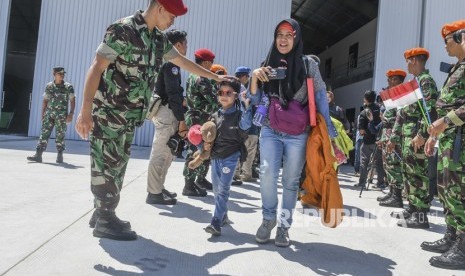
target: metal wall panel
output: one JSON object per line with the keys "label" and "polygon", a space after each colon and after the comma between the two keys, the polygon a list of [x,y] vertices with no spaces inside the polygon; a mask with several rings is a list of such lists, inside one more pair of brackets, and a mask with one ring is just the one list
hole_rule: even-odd
{"label": "metal wall panel", "polygon": [[10,8],[11,0],[1,0],[0,3],[0,111],[3,104],[3,90],[4,73],[6,57],[7,44],[8,32],[9,20]]}
{"label": "metal wall panel", "polygon": [[421,9],[422,0],[412,0],[408,1],[402,0],[379,0],[378,24],[376,48],[375,67],[373,82],[373,89],[378,91],[387,86],[385,72],[390,69],[399,68],[406,70],[406,63],[403,54],[406,49],[418,46],[420,41]]}
{"label": "metal wall panel", "polygon": [[[76,92],[77,100],[76,111],[80,110],[85,75],[95,54],[95,50],[102,39],[107,26],[117,19],[132,14],[138,9],[145,9],[148,0],[82,0],[78,1],[68,0],[43,0],[33,90],[33,100],[28,135],[37,137],[40,133],[40,109],[43,91],[46,83],[52,80],[51,68],[57,65],[65,66],[67,73],[66,80],[73,84]],[[234,73],[234,69],[240,65],[246,65],[252,68],[258,67],[260,63],[265,57],[271,44],[274,27],[280,20],[290,17],[291,5],[291,0],[237,0],[233,1],[221,0],[183,0],[190,10],[187,14],[177,18],[173,27],[188,31],[188,50],[187,57],[192,59],[195,49],[205,47],[209,48],[214,51],[217,57],[214,62],[224,64],[230,73]],[[154,129],[151,123],[146,122],[143,127],[136,131],[134,143],[138,145],[151,145]],[[74,121],[69,127],[66,135],[66,139],[80,139],[74,130]]]}

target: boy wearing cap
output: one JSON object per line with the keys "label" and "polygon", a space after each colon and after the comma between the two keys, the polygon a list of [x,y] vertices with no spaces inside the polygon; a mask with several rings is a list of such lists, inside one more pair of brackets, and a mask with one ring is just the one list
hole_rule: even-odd
{"label": "boy wearing cap", "polygon": [[[65,149],[65,136],[67,128],[67,123],[71,122],[73,117],[75,106],[75,96],[73,86],[69,83],[64,81],[65,71],[63,67],[55,67],[53,70],[54,81],[47,83],[43,97],[42,112],[42,125],[41,132],[37,146],[35,155],[27,157],[27,160],[35,162],[42,162],[42,153],[46,150],[49,138],[54,127],[55,127],[56,137],[56,147],[58,152],[56,162],[59,163],[63,163],[63,152]],[[68,103],[70,103],[70,109],[68,113]]]}
{"label": "boy wearing cap", "polygon": [[120,194],[134,136],[135,127],[140,126],[145,119],[157,76],[163,60],[171,62],[193,73],[219,81],[230,78],[226,76],[219,76],[197,65],[180,54],[173,46],[162,32],[173,24],[175,18],[186,13],[187,9],[181,0],[150,0],[149,5],[145,11],[137,11],[134,15],[121,19],[110,25],[91,65],[86,76],[82,108],[77,119],[76,130],[84,140],[90,137],[91,155],[91,190],[94,196],[95,211],[89,223],[90,227],[94,227],[93,236],[118,240],[137,240],[137,234],[132,230],[129,222],[120,220],[115,213],[120,198]]}
{"label": "boy wearing cap", "polygon": [[[392,129],[396,119],[397,113],[397,109],[391,109],[383,112],[383,130],[382,130],[380,142],[382,146],[382,150],[384,170],[386,174],[386,180],[390,188],[390,192],[385,196],[377,198],[380,206],[391,207],[396,207],[400,208],[403,207],[402,196],[402,192],[404,185],[401,167],[401,150],[399,145],[394,147],[394,145],[390,148],[387,147],[388,142],[392,134]],[[386,88],[391,88],[403,83],[407,74],[403,69],[393,69],[386,72],[388,87]]]}
{"label": "boy wearing cap", "polygon": [[[155,91],[160,97],[162,102],[156,117],[152,119],[156,129],[152,145],[151,155],[148,168],[147,189],[148,194],[146,200],[146,204],[152,204],[171,205],[176,204],[176,193],[167,191],[164,186],[166,176],[169,168],[174,158],[173,154],[167,144],[168,140],[177,132],[183,139],[186,135],[187,131],[187,127],[184,120],[183,95],[183,88],[181,85],[181,76],[180,67],[171,62],[167,62],[162,65],[155,87]],[[185,56],[187,49],[187,33],[180,30],[173,29],[165,33],[169,40],[181,55]]]}
{"label": "boy wearing cap", "polygon": [[465,182],[465,144],[463,140],[465,133],[465,87],[465,20],[459,20],[443,26],[441,33],[445,43],[445,48],[449,56],[456,57],[458,61],[451,70],[440,92],[436,105],[438,119],[432,123],[428,130],[430,135],[425,146],[425,153],[430,156],[434,154],[434,147],[439,137],[438,168],[438,187],[439,197],[444,207],[447,228],[444,238],[434,242],[425,242],[421,244],[422,249],[443,254],[439,256],[434,256],[429,260],[431,265],[448,269],[465,269]]}
{"label": "boy wearing cap", "polygon": [[[186,125],[190,127],[197,124],[202,125],[210,119],[212,113],[218,109],[218,104],[212,82],[205,78],[196,74],[190,74],[187,81],[186,90],[187,111],[185,115]],[[211,190],[213,185],[205,178],[207,174],[210,160],[206,160],[198,167],[194,169],[189,169],[188,164],[193,158],[193,154],[197,148],[190,143],[183,172],[185,180],[185,185],[183,189],[182,194],[186,196],[196,196],[203,197],[207,195],[206,189]],[[211,70],[215,56],[213,52],[205,48],[201,48],[194,52],[196,63],[207,70]]]}
{"label": "boy wearing cap", "polygon": [[[429,189],[428,166],[428,160],[424,152],[423,146],[426,142],[428,122],[424,119],[421,107],[416,103],[398,109],[396,120],[394,124],[392,134],[389,140],[387,147],[391,149],[400,144],[402,155],[402,162],[401,162],[404,185],[407,191],[409,204],[406,210],[399,212],[393,212],[393,216],[400,219],[396,225],[409,228],[429,228],[427,215],[430,205]],[[436,120],[435,104],[438,96],[436,84],[426,67],[426,63],[429,57],[429,51],[423,48],[412,48],[404,52],[404,56],[407,62],[408,72],[416,78],[426,103],[426,110],[423,112],[428,112],[432,120]]]}

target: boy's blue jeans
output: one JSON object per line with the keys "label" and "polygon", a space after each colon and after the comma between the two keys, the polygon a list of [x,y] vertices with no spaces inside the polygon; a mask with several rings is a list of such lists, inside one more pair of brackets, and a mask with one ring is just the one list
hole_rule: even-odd
{"label": "boy's blue jeans", "polygon": [[215,208],[213,218],[218,218],[220,222],[223,220],[224,216],[227,211],[227,203],[229,198],[229,194],[232,181],[235,169],[240,157],[240,151],[234,153],[223,159],[211,159],[211,171],[213,191],[215,196]]}
{"label": "boy's blue jeans", "polygon": [[299,188],[299,182],[302,170],[305,163],[308,133],[305,132],[299,135],[291,135],[277,131],[267,126],[263,126],[261,130],[260,141],[260,188],[262,200],[262,212],[264,220],[273,220],[277,219],[278,194],[277,187],[278,178],[281,166],[283,163],[282,180],[283,192],[281,206],[281,212],[279,218],[279,226],[289,228],[292,223],[292,213],[295,207]]}

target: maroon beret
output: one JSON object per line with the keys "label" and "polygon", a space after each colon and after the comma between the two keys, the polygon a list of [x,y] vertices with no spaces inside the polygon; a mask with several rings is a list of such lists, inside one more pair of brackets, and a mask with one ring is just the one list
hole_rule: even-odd
{"label": "maroon beret", "polygon": [[159,4],[160,4],[169,12],[175,15],[176,16],[180,16],[186,14],[188,9],[187,8],[184,4],[182,0],[158,0]]}
{"label": "maroon beret", "polygon": [[209,61],[213,62],[214,58],[215,58],[215,54],[211,51],[210,50],[205,48],[203,48],[196,50],[194,53],[195,57],[204,61]]}

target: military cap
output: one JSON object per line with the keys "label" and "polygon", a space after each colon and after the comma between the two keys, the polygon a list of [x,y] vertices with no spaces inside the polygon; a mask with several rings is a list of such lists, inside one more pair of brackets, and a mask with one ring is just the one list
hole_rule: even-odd
{"label": "military cap", "polygon": [[407,74],[404,70],[400,69],[391,69],[393,70],[389,70],[386,72],[386,76],[389,77],[396,76],[400,76],[405,78]]}
{"label": "military cap", "polygon": [[64,73],[62,74],[66,73],[63,67],[54,67],[53,70],[54,73]]}
{"label": "military cap", "polygon": [[236,68],[235,73],[235,74],[242,73],[249,74],[251,70],[251,69],[245,66],[240,66]]}
{"label": "military cap", "polygon": [[442,37],[445,38],[447,35],[462,29],[465,29],[465,20],[458,20],[444,25],[443,26],[441,32]]}
{"label": "military cap", "polygon": [[183,15],[187,13],[188,9],[185,5],[182,0],[158,0],[158,3],[162,5],[167,11],[175,15],[175,16],[179,16]]}
{"label": "military cap", "polygon": [[425,55],[428,60],[429,56],[429,51],[427,49],[418,47],[417,48],[413,48],[405,51],[404,54],[405,59],[407,59],[414,56],[421,55]]}
{"label": "military cap", "polygon": [[215,58],[215,54],[211,51],[210,50],[205,48],[203,48],[196,50],[194,53],[195,57],[201,60],[205,61],[209,61],[213,62],[214,58]]}
{"label": "military cap", "polygon": [[227,75],[227,71],[225,67],[219,64],[213,64],[210,69],[210,71],[216,74],[221,75]]}

